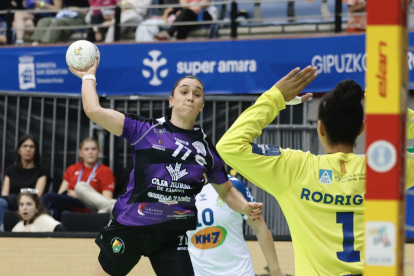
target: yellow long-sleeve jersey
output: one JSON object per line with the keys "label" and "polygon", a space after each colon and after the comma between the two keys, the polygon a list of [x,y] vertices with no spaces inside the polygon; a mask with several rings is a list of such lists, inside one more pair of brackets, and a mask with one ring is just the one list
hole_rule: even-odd
{"label": "yellow long-sleeve jersey", "polygon": [[413,139],[414,137],[414,111],[409,109],[407,111],[407,121],[408,119],[407,126],[407,139]]}
{"label": "yellow long-sleeve jersey", "polygon": [[[259,136],[264,128],[275,119],[279,112],[285,108],[285,102],[281,93],[276,87],[272,87],[257,100],[255,104],[245,111],[222,138],[217,145],[217,149],[222,158],[232,167],[253,183],[274,196],[278,201],[288,222],[294,247],[296,276],[306,276],[361,275],[363,269],[364,249],[363,242],[364,238],[363,219],[366,166],[366,158],[351,154],[338,153],[319,156],[297,150],[282,149],[277,146],[252,144],[254,139]],[[409,164],[410,168],[406,179],[414,179],[414,164],[412,159]],[[410,182],[407,186],[413,186],[414,182]]]}

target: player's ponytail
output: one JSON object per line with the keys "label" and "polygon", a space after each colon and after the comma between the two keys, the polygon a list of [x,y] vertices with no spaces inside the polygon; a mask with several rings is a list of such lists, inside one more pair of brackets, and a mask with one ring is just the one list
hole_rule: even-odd
{"label": "player's ponytail", "polygon": [[363,121],[363,108],[361,102],[363,95],[363,91],[359,84],[352,80],[345,80],[338,83],[336,87],[325,95],[322,99],[319,105],[318,115],[318,119],[322,121],[326,129],[330,143],[334,145],[337,144],[341,144],[354,145],[357,137],[361,129]]}

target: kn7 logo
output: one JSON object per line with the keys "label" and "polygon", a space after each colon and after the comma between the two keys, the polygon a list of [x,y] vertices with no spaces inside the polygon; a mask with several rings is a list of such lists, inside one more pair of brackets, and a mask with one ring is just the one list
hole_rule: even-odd
{"label": "kn7 logo", "polygon": [[206,249],[215,248],[219,246],[224,242],[227,235],[227,232],[225,228],[218,226],[213,226],[215,227],[210,227],[203,229],[199,231],[192,237],[191,241],[195,247],[202,250]]}

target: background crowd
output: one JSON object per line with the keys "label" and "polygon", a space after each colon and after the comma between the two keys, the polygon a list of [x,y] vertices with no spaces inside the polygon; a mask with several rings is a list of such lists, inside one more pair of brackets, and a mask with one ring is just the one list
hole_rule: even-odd
{"label": "background crowd", "polygon": [[[110,43],[114,41],[115,30],[114,26],[115,20],[115,7],[119,6],[121,11],[120,18],[120,24],[128,23],[130,27],[121,27],[121,33],[129,32],[135,34],[135,41],[139,42],[168,40],[174,37],[178,39],[186,39],[191,31],[202,25],[185,25],[179,26],[170,24],[176,22],[201,21],[228,18],[230,13],[219,15],[219,10],[215,5],[211,5],[212,0],[68,0],[3,0],[0,4],[0,12],[10,9],[18,11],[13,14],[13,33],[12,44],[19,45],[28,45],[55,44],[69,41],[72,35],[77,32],[91,42],[101,42]],[[348,24],[347,33],[365,32],[366,22],[366,0],[347,0],[349,12],[357,14],[348,16]],[[0,18],[0,45],[7,43],[6,32],[6,13],[1,13]],[[323,20],[333,20],[333,14],[329,11],[326,0],[322,0],[320,12]],[[291,23],[296,21],[294,1],[288,1],[286,8],[286,15]],[[151,9],[147,7],[153,4],[166,5],[165,8]],[[245,11],[238,10],[239,14],[247,14]],[[177,7],[178,3],[183,7]]]}
{"label": "background crowd", "polygon": [[30,134],[26,134],[19,139],[14,156],[15,163],[6,167],[2,187],[0,199],[0,231],[4,231],[4,214],[9,211],[18,213],[21,220],[12,230],[19,232],[46,232],[61,231],[65,229],[60,223],[63,212],[96,213],[110,213],[115,202],[114,193],[116,185],[114,176],[110,168],[98,162],[100,151],[98,142],[93,138],[86,138],[80,143],[79,152],[80,162],[71,165],[67,168],[63,176],[63,180],[57,193],[49,192],[51,180],[48,168],[42,166],[38,141]]}

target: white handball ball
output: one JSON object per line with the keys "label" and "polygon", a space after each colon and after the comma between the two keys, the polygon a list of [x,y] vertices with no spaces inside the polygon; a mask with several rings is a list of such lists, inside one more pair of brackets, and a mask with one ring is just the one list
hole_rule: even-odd
{"label": "white handball ball", "polygon": [[79,40],[72,43],[69,47],[66,53],[66,62],[68,66],[72,65],[76,70],[82,71],[88,69],[93,65],[95,58],[98,58],[98,65],[100,61],[100,53],[97,46],[89,41],[83,40]]}

